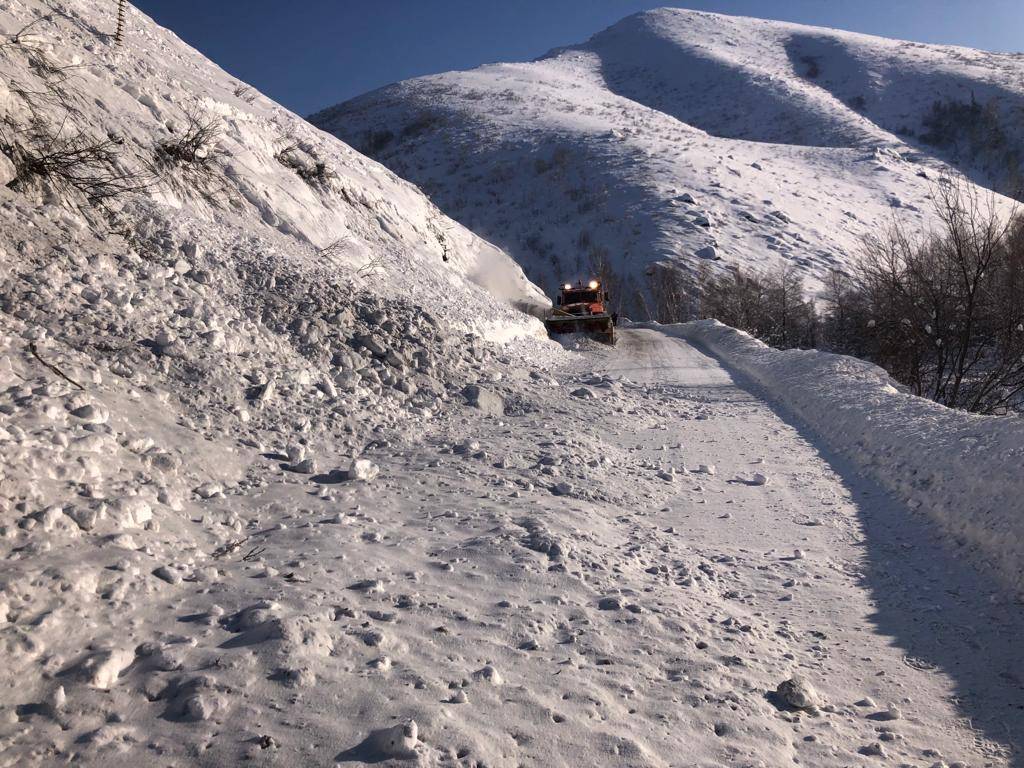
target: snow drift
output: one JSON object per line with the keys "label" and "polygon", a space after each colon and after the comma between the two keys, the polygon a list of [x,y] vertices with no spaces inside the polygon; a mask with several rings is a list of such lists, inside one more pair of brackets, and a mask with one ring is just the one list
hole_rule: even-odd
{"label": "snow drift", "polygon": [[[539,295],[510,259],[490,244],[446,218],[417,189],[230,76],[137,11],[129,9],[126,40],[119,46],[101,31],[113,24],[110,3],[79,0],[65,7],[43,2],[0,3],[0,28],[4,33],[0,106],[7,144],[36,153],[68,140],[86,144],[108,141],[113,165],[141,192],[110,198],[87,213],[73,205],[65,217],[130,234],[140,220],[154,219],[167,228],[166,252],[180,248],[188,260],[226,262],[222,255],[241,240],[250,240],[245,251],[277,249],[295,268],[332,271],[381,293],[408,298],[443,316],[458,329],[483,334],[517,326],[520,333],[536,333],[537,326],[479,288],[472,278],[495,263],[504,269],[505,297],[534,300]],[[11,183],[35,204],[61,204],[56,193],[22,177]],[[36,125],[49,132],[37,137]]]}
{"label": "snow drift", "polygon": [[980,564],[993,568],[1016,594],[1024,593],[1024,517],[1021,513],[1024,496],[1024,421],[1018,418],[978,416],[946,408],[931,401],[900,392],[882,369],[854,358],[810,350],[778,351],[739,331],[712,320],[657,327],[664,332],[693,342],[767,389],[771,396],[805,423],[836,452],[853,461],[912,508],[933,519],[956,543],[967,546]]}

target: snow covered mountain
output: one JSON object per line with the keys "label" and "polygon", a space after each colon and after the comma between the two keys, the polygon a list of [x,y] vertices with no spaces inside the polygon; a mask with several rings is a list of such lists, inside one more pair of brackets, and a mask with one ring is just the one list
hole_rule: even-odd
{"label": "snow covered mountain", "polygon": [[858,249],[861,238],[900,214],[913,229],[927,225],[931,187],[950,165],[977,182],[1006,193],[1017,190],[1024,149],[1024,130],[1016,116],[1024,105],[1024,57],[899,41],[800,25],[663,8],[630,16],[581,45],[562,47],[531,63],[493,65],[407,80],[315,114],[311,119],[419,185],[449,214],[478,233],[498,239],[549,294],[564,279],[611,267],[628,299],[647,287],[651,263],[670,262],[694,271],[700,263],[758,269],[789,261],[801,269],[812,290],[831,269],[842,268]]}

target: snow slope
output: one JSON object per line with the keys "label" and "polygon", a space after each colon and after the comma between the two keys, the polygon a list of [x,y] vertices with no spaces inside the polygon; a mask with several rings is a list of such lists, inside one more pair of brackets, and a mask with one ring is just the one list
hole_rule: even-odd
{"label": "snow slope", "polygon": [[[646,287],[651,263],[670,261],[692,272],[702,263],[760,269],[784,262],[796,264],[814,289],[831,269],[844,267],[859,248],[860,239],[899,214],[915,230],[930,221],[930,189],[951,162],[979,182],[1007,188],[1006,169],[1019,161],[1024,138],[1015,116],[1024,104],[1024,61],[1021,57],[897,41],[799,25],[663,8],[631,16],[580,45],[561,48],[532,63],[493,65],[413,79],[367,94],[314,115],[312,121],[373,156],[421,187],[448,213],[477,232],[498,239],[545,291],[603,265],[611,266],[627,305]],[[942,145],[926,143],[924,122],[935,100],[969,105],[971,97],[993,110],[997,149],[973,154],[958,134]]]}
{"label": "snow slope", "polygon": [[[537,327],[498,307],[472,281],[483,274],[498,275],[509,300],[532,300],[538,294],[499,250],[443,217],[417,189],[235,80],[134,9],[129,10],[130,33],[122,46],[115,46],[100,30],[110,26],[110,10],[104,2],[49,3],[13,1],[0,4],[0,23],[10,36],[40,15],[48,18],[32,26],[21,45],[5,45],[4,82],[0,95],[5,117],[18,128],[28,124],[35,114],[59,127],[63,136],[116,137],[123,166],[140,175],[154,162],[156,146],[184,135],[190,114],[215,127],[216,139],[207,151],[216,158],[217,178],[206,184],[179,168],[165,171],[147,196],[126,202],[130,210],[114,212],[131,223],[152,216],[169,229],[170,242],[161,245],[168,254],[179,246],[194,260],[210,259],[245,237],[259,240],[245,249],[288,250],[288,261],[300,266],[371,277],[376,289],[429,305],[457,328],[485,333],[517,326],[524,332]],[[66,70],[49,79],[33,62],[34,52]],[[323,178],[307,182],[297,172],[320,161],[324,167]],[[32,202],[53,202],[43,192]],[[290,146],[285,163],[277,157]]]}

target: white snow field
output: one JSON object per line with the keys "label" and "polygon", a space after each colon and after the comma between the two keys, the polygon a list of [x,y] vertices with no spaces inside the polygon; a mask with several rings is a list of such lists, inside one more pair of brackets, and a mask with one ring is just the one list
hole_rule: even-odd
{"label": "white snow field", "polygon": [[[1024,104],[1024,57],[899,41],[786,23],[663,8],[631,16],[580,45],[562,47],[531,63],[503,63],[412,79],[369,93],[314,115],[311,120],[418,184],[453,218],[502,245],[550,295],[565,279],[587,276],[596,264],[612,268],[626,310],[643,318],[643,302],[634,297],[647,288],[652,263],[670,262],[693,272],[701,266],[770,269],[785,262],[796,265],[814,291],[831,269],[843,269],[860,250],[861,238],[899,217],[914,231],[931,221],[933,187],[953,166],[983,185],[1009,188],[1024,153],[1024,135],[1015,116]],[[994,146],[972,151],[964,135],[936,146],[924,121],[934,101],[970,105],[972,96],[989,121],[982,130]]]}
{"label": "white snow field", "polygon": [[[543,300],[507,255],[441,214],[417,189],[233,79],[133,9],[123,46],[112,42],[115,2],[0,0],[0,664],[0,766],[177,766],[700,766],[1014,766],[1023,744],[1019,524],[1012,514],[1024,428],[1019,421],[975,420],[895,394],[876,370],[816,353],[776,353],[713,324],[623,329],[618,347],[551,344],[534,319],[512,308]],[[190,111],[219,135],[191,160],[159,168],[159,182],[93,204],[57,170],[39,179],[39,153],[102,144],[113,162],[75,166],[79,184],[114,167],[127,179],[147,179],[159,146],[185,134]]]}

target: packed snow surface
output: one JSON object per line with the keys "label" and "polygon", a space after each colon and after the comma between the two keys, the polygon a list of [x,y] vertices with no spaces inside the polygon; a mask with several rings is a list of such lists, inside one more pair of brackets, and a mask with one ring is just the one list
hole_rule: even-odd
{"label": "packed snow surface", "polygon": [[[499,241],[550,295],[561,282],[599,272],[614,275],[619,301],[643,317],[638,293],[647,290],[652,263],[671,263],[689,271],[735,267],[760,270],[793,263],[815,290],[831,269],[844,269],[859,251],[861,238],[899,217],[914,231],[931,223],[933,186],[950,170],[962,171],[977,182],[1001,190],[1018,181],[1024,138],[1016,116],[1024,103],[1024,57],[900,41],[793,24],[663,8],[630,16],[582,44],[561,48],[534,62],[495,64],[404,81],[322,111],[310,119],[420,185],[446,212],[475,231]],[[989,137],[985,146],[973,146],[964,134],[928,127],[931,106],[938,101],[966,110],[978,106],[976,133]]]}
{"label": "packed snow surface", "polygon": [[933,520],[980,562],[1000,572],[1008,588],[1024,596],[1024,471],[1024,422],[1020,418],[981,416],[947,408],[929,400],[899,391],[883,369],[855,358],[812,350],[776,350],[740,331],[711,320],[660,327],[665,333],[694,342],[769,391],[778,402],[820,435],[832,450],[848,458],[919,513]]}
{"label": "packed snow surface", "polygon": [[[207,175],[188,165],[166,168],[146,187],[96,205],[57,184],[0,168],[0,431],[0,766],[339,765],[508,766],[691,766],[1013,766],[1024,738],[1018,646],[1024,625],[1012,588],[1015,519],[995,503],[1013,504],[1014,480],[995,476],[1020,453],[1016,422],[971,421],[891,392],[877,370],[822,356],[780,356],[720,327],[624,328],[616,348],[569,340],[566,349],[539,337],[539,323],[516,309],[541,298],[506,254],[444,216],[415,188],[239,83],[132,9],[123,46],[110,41],[115,3],[0,0],[0,115],[6,135],[33,145],[29,123],[113,144],[125,174],[149,173],[159,147],[184,135],[191,115],[217,127]],[[974,438],[993,453],[989,467],[955,446]],[[785,372],[789,366],[822,384],[820,393]],[[892,438],[869,433],[868,419],[884,419]],[[928,449],[915,457],[909,447],[915,426]],[[947,488],[942,468],[966,486]]]}
{"label": "packed snow surface", "polygon": [[[28,514],[7,530],[4,581],[3,755],[9,765],[110,765],[359,764],[605,766],[849,766],[880,757],[902,765],[1008,765],[1022,733],[1015,647],[1024,623],[1013,600],[929,532],[935,529],[793,425],[712,359],[664,332],[624,329],[616,349],[594,348],[547,371],[493,361],[477,385],[504,403],[502,416],[453,402],[420,429],[382,429],[362,454],[379,471],[365,474],[335,444],[294,445],[286,428],[263,449],[240,444],[229,433],[205,445],[238,472],[182,495],[181,511],[139,504],[113,503],[92,520],[93,499],[75,497]],[[110,448],[102,467],[125,477],[173,479],[153,451],[125,459],[115,446],[152,436],[180,457],[183,440],[132,411],[118,381],[89,387],[110,409],[112,431],[90,431],[66,411],[72,390],[20,360],[11,371],[25,381],[3,403],[50,416],[24,425],[15,444],[24,454],[46,456],[37,440],[67,441],[85,461],[81,441],[101,436]],[[291,468],[304,453],[321,467],[312,475]],[[196,472],[187,462],[174,475],[192,486]]]}

